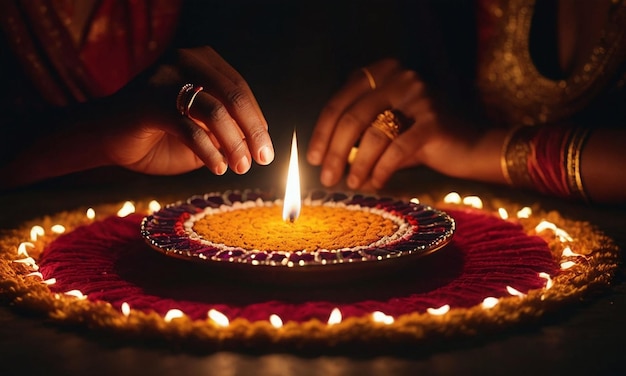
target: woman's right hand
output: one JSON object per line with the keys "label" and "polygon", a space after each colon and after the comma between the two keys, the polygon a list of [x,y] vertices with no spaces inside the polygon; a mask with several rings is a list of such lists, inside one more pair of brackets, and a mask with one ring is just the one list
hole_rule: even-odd
{"label": "woman's right hand", "polygon": [[[241,75],[210,47],[179,50],[171,64],[158,67],[152,77],[133,83],[116,95],[115,101],[119,106],[116,111],[120,121],[110,129],[105,130],[103,136],[103,151],[109,163],[122,166],[135,171],[151,174],[176,174],[190,171],[205,165],[217,175],[223,174],[229,166],[237,175],[248,172],[253,159],[259,164],[264,165],[271,163],[274,157],[274,151],[265,118],[250,88]],[[187,83],[204,87],[195,98],[187,116],[182,116],[176,107],[176,98],[181,87]]]}

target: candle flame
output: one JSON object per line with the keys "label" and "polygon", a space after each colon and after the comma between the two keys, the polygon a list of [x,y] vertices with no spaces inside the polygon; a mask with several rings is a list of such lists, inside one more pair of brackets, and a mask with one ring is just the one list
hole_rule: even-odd
{"label": "candle flame", "polygon": [[331,312],[327,324],[329,325],[333,325],[338,324],[342,322],[342,314],[339,308],[335,307]]}
{"label": "candle flame", "polygon": [[449,312],[450,308],[451,307],[447,304],[437,308],[427,308],[427,312],[432,315],[444,315]]}
{"label": "candle flame", "polygon": [[167,322],[171,322],[172,320],[184,317],[184,313],[181,310],[177,309],[170,309],[166,314],[164,317],[164,321]]}
{"label": "candle flame", "polygon": [[283,326],[283,322],[281,318],[277,315],[276,314],[272,314],[269,319],[270,322],[273,327],[277,328],[277,329],[282,327]]}
{"label": "candle flame", "polygon": [[229,320],[226,315],[225,315],[221,312],[215,309],[210,309],[207,314],[209,318],[219,326],[224,327],[230,326],[229,325]]}
{"label": "candle flame", "polygon": [[36,241],[39,236],[43,236],[45,233],[44,228],[38,225],[36,225],[32,227],[30,233],[30,238],[32,241]]}
{"label": "candle flame", "polygon": [[298,162],[298,155],[296,134],[294,130],[292,141],[291,152],[284,200],[283,207],[283,220],[293,222],[299,217],[301,206],[301,199],[300,180]]}
{"label": "candle flame", "polygon": [[123,302],[121,306],[121,311],[123,315],[127,317],[130,315],[130,310],[131,312],[130,306],[127,302]]}
{"label": "candle flame", "polygon": [[485,309],[490,309],[494,307],[498,304],[499,300],[497,298],[493,297],[487,297],[483,300],[482,304],[482,308]]}

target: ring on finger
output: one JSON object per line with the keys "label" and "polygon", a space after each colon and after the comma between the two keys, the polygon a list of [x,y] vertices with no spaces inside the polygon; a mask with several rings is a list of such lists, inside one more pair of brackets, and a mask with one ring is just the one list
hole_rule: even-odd
{"label": "ring on finger", "polygon": [[396,139],[404,127],[405,121],[402,120],[407,118],[397,110],[386,110],[379,114],[372,123],[371,126],[382,133],[392,141]]}
{"label": "ring on finger", "polygon": [[179,113],[183,116],[190,117],[190,110],[193,103],[195,99],[199,92],[203,90],[202,86],[186,83],[188,84],[183,85],[179,91],[176,100],[176,107]]}
{"label": "ring on finger", "polygon": [[375,90],[377,86],[376,82],[372,74],[367,68],[364,67],[360,69],[363,72],[367,79],[371,90]]}

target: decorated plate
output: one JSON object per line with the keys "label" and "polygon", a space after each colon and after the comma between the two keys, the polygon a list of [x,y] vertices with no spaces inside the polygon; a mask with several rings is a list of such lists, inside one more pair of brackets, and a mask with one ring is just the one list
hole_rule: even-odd
{"label": "decorated plate", "polygon": [[322,191],[310,192],[302,201],[302,209],[298,218],[292,221],[282,219],[283,200],[270,193],[248,190],[197,195],[165,207],[144,218],[141,225],[142,235],[150,246],[168,256],[194,262],[209,268],[212,272],[241,279],[274,282],[338,282],[349,278],[366,277],[408,266],[410,262],[441,249],[452,239],[455,229],[455,222],[447,213],[425,205],[383,197]]}

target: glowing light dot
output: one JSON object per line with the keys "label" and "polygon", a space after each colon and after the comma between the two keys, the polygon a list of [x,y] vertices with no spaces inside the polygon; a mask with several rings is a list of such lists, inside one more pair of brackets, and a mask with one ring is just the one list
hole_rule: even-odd
{"label": "glowing light dot", "polygon": [[544,220],[545,221],[541,221],[535,228],[536,233],[540,233],[545,230],[550,230],[554,231],[557,229],[555,224]]}
{"label": "glowing light dot", "polygon": [[64,226],[59,224],[58,224],[51,226],[51,231],[56,234],[61,234],[65,232],[66,230]]}
{"label": "glowing light dot", "polygon": [[456,192],[450,192],[444,197],[444,201],[445,203],[460,204],[462,201],[461,196]]}
{"label": "glowing light dot", "polygon": [[26,258],[15,260],[12,262],[24,264],[32,267],[36,270],[38,270],[38,267],[36,268],[35,267],[37,266],[35,260],[31,257],[26,257]]}
{"label": "glowing light dot", "polygon": [[558,228],[555,231],[555,235],[558,237],[561,242],[571,242],[574,240],[573,239],[565,230]]}
{"label": "glowing light dot", "polygon": [[229,320],[224,314],[217,310],[213,309],[212,309],[208,311],[208,317],[215,322],[218,326],[225,327],[229,326]]}
{"label": "glowing light dot", "polygon": [[32,241],[36,241],[39,236],[43,236],[45,233],[43,227],[36,225],[32,227],[30,231],[30,238]]}
{"label": "glowing light dot", "polygon": [[415,198],[411,198],[410,201],[412,203],[416,204],[420,204],[420,200],[418,198],[414,197]]}
{"label": "glowing light dot", "polygon": [[95,217],[95,210],[92,208],[88,208],[86,212],[86,215],[88,219],[94,219]]}
{"label": "glowing light dot", "polygon": [[560,264],[561,269],[564,270],[568,269],[575,265],[575,262],[571,261],[567,261]]}
{"label": "glowing light dot", "polygon": [[121,306],[121,311],[124,316],[128,317],[130,314],[130,306],[127,302],[123,302]]}
{"label": "glowing light dot", "polygon": [[532,209],[529,207],[524,207],[517,212],[517,217],[520,218],[529,218],[532,214]]}
{"label": "glowing light dot", "polygon": [[374,321],[380,323],[387,324],[387,325],[391,324],[395,321],[393,317],[384,313],[379,311],[376,311],[372,313],[373,322]]}
{"label": "glowing light dot", "polygon": [[434,315],[444,315],[449,312],[450,308],[451,307],[447,304],[437,308],[428,308],[427,311],[429,314]]}
{"label": "glowing light dot", "polygon": [[550,275],[549,274],[544,272],[540,272],[539,275],[539,277],[546,279],[546,284],[545,289],[549,289],[553,286],[553,282]]}
{"label": "glowing light dot", "polygon": [[581,255],[577,253],[573,252],[569,246],[566,246],[563,251],[562,254],[563,257],[580,257]]}
{"label": "glowing light dot", "polygon": [[506,286],[506,289],[508,293],[514,296],[523,297],[525,296],[525,294],[510,286]]}
{"label": "glowing light dot", "polygon": [[34,248],[35,245],[33,243],[29,242],[23,242],[19,244],[17,253],[18,255],[22,255],[28,257],[29,257],[26,247]]}
{"label": "glowing light dot", "polygon": [[334,308],[331,312],[331,313],[328,320],[328,325],[333,325],[341,323],[342,319],[342,315],[340,310],[338,308]]}
{"label": "glowing light dot", "polygon": [[494,297],[488,297],[484,299],[482,303],[482,308],[485,309],[490,309],[494,307],[499,303],[499,299],[498,299]]}
{"label": "glowing light dot", "polygon": [[470,206],[474,208],[481,209],[483,208],[483,203],[481,199],[477,196],[467,196],[463,198],[463,204]]}
{"label": "glowing light dot", "polygon": [[129,201],[126,201],[123,205],[121,209],[117,212],[117,216],[122,217],[124,217],[135,212],[135,207],[133,203]]}
{"label": "glowing light dot", "polygon": [[64,293],[64,294],[69,296],[73,296],[81,300],[85,299],[88,297],[79,290],[71,290]]}
{"label": "glowing light dot", "polygon": [[180,318],[181,318],[185,315],[184,314],[181,310],[177,309],[170,309],[166,314],[164,317],[164,321],[166,322],[170,322],[175,319]]}
{"label": "glowing light dot", "polygon": [[43,281],[46,285],[51,285],[56,284],[57,281],[56,278],[50,278]]}
{"label": "glowing light dot", "polygon": [[499,207],[498,212],[501,218],[505,220],[509,218],[509,215],[506,209],[502,208],[500,208]]}
{"label": "glowing light dot", "polygon": [[276,314],[272,314],[271,316],[270,314],[269,320],[272,326],[278,329],[279,327],[280,329],[283,325],[283,322],[281,318],[277,315]]}
{"label": "glowing light dot", "polygon": [[159,202],[155,200],[151,200],[148,205],[150,213],[151,212],[156,212],[160,210],[161,208],[161,206]]}

